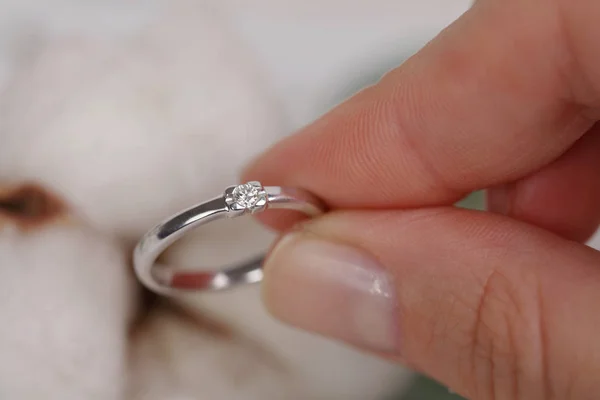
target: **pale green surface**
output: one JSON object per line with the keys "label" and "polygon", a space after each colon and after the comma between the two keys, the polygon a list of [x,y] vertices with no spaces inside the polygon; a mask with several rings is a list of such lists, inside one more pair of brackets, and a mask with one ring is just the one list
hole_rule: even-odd
{"label": "pale green surface", "polygon": [[464,399],[460,396],[450,393],[447,388],[431,380],[424,377],[418,377],[405,394],[401,395],[397,400],[461,400]]}
{"label": "pale green surface", "polygon": [[472,194],[457,204],[459,206],[465,208],[481,210],[484,210],[485,206],[485,194],[483,191],[479,191]]}

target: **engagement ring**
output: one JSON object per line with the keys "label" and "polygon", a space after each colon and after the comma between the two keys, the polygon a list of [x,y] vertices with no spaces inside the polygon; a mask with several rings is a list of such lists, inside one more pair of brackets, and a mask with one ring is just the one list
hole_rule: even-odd
{"label": "engagement ring", "polygon": [[243,264],[219,270],[205,271],[186,270],[156,263],[157,258],[172,244],[190,231],[200,226],[222,218],[233,218],[258,213],[270,209],[288,209],[300,211],[311,217],[324,213],[324,204],[314,196],[302,189],[273,186],[264,187],[258,182],[249,182],[244,184],[228,187],[222,195],[194,206],[175,215],[148,231],[137,244],[133,255],[134,267],[137,277],[148,289],[161,294],[173,294],[184,291],[211,290],[224,290],[240,284],[255,283],[262,280],[262,258],[251,260]]}

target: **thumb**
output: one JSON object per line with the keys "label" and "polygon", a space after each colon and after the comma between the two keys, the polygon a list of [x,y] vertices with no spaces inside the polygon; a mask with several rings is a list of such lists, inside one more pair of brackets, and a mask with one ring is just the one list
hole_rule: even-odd
{"label": "thumb", "polygon": [[406,363],[440,381],[469,398],[486,399],[592,399],[600,389],[597,372],[600,368],[600,343],[595,339],[600,327],[600,315],[593,308],[600,303],[600,254],[586,246],[565,240],[539,229],[501,216],[450,207],[411,211],[354,211],[334,212],[304,224],[278,242],[265,262],[264,298],[271,313],[288,323]]}

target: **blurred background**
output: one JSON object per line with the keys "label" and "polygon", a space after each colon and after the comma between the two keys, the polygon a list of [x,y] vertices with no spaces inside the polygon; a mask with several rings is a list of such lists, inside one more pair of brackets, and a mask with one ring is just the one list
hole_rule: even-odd
{"label": "blurred background", "polygon": [[[233,44],[231,62],[244,64],[240,69],[251,70],[252,84],[275,104],[276,119],[282,123],[274,134],[253,152],[259,151],[282,136],[292,133],[362,88],[377,81],[383,74],[404,61],[471,6],[469,0],[197,0],[211,16],[211,23],[225,31],[214,34],[229,36]],[[0,87],[12,87],[11,80],[19,70],[19,60],[27,59],[48,37],[67,37],[76,43],[79,37],[116,40],[140,30],[153,20],[168,1],[154,0],[121,1],[111,0],[1,0],[0,5]],[[444,387],[422,376],[416,376],[389,399],[402,400],[432,400],[459,399]],[[198,83],[197,90],[216,91],[230,83],[218,79],[227,79],[210,68],[200,68],[181,79],[208,83],[204,86]],[[199,42],[211,43],[211,31],[206,29],[203,37],[191,37],[178,45],[193,47]],[[481,208],[484,200],[479,192],[459,204],[464,207]],[[236,119],[237,115],[225,115],[220,118]],[[207,52],[207,61],[216,54]],[[235,137],[237,132],[223,132]],[[228,89],[230,94],[235,97],[235,90]],[[59,60],[50,66],[58,68]],[[204,15],[198,23],[207,21]]]}
{"label": "blurred background", "polygon": [[356,0],[286,1],[264,0],[249,1],[237,0],[222,0],[221,3],[233,28],[242,38],[266,74],[269,83],[282,103],[293,130],[310,121],[364,86],[373,83],[384,73],[398,65],[424,45],[469,7],[471,0],[423,0],[419,1],[403,0]]}

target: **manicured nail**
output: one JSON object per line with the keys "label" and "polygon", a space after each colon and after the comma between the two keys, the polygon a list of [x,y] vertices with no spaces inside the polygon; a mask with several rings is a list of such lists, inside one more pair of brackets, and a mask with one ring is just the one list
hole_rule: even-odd
{"label": "manicured nail", "polygon": [[280,241],[271,253],[265,264],[266,275],[264,284],[266,304],[275,316],[292,325],[358,346],[373,351],[395,353],[397,348],[397,333],[394,316],[395,304],[392,286],[385,271],[378,262],[364,252],[351,247],[318,239],[312,235],[301,233],[293,233]]}

